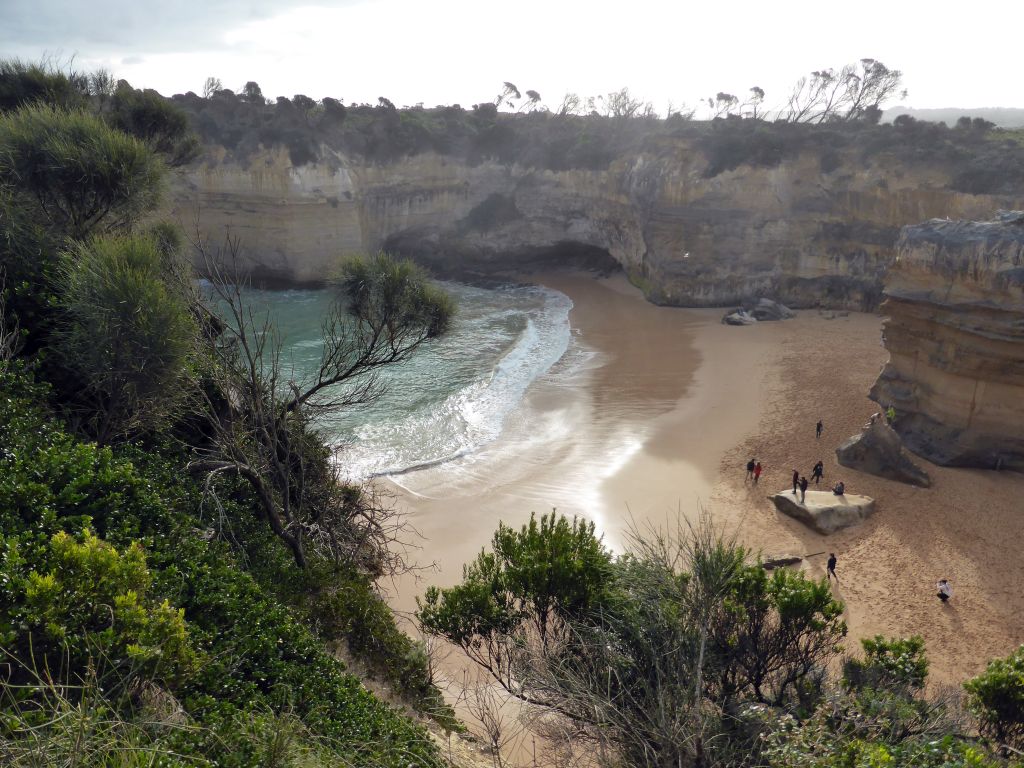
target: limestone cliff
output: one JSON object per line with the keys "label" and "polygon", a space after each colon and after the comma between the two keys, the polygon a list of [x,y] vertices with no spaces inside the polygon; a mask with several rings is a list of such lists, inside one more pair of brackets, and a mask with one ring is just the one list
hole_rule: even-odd
{"label": "limestone cliff", "polygon": [[545,170],[492,159],[468,159],[428,152],[377,163],[321,145],[316,162],[294,166],[286,149],[262,149],[238,160],[216,145],[182,175],[173,193],[174,210],[187,227],[195,221],[215,240],[227,229],[239,237],[256,277],[298,283],[327,278],[332,262],[340,253],[384,247],[417,257],[442,274],[482,274],[566,263],[603,268],[619,264],[654,302],[686,306],[723,306],[766,295],[794,307],[823,306],[870,310],[880,301],[883,274],[893,259],[900,226],[934,216],[975,219],[999,207],[1024,207],[1024,198],[952,192],[948,171],[904,163],[882,154],[865,161],[850,156],[840,163],[824,163],[820,147],[792,153],[775,165],[742,165],[710,175],[708,157],[693,137],[658,137],[596,169]]}
{"label": "limestone cliff", "polygon": [[882,406],[894,405],[897,414],[894,426],[908,448],[938,464],[1024,469],[1024,231],[1024,213],[1001,213],[994,221],[978,222],[936,220],[903,229],[897,246],[898,256],[886,279],[884,340],[891,356],[870,394]]}

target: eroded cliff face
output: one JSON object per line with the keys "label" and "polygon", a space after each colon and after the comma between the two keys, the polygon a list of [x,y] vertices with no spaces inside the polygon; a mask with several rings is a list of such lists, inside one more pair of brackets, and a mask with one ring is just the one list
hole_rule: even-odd
{"label": "eroded cliff face", "polygon": [[261,151],[240,166],[215,148],[185,173],[173,192],[174,211],[187,227],[197,220],[209,239],[216,241],[227,230],[240,238],[247,264],[257,278],[311,283],[327,278],[338,254],[383,247],[413,256],[445,275],[476,275],[555,266],[622,267],[654,302],[684,306],[723,306],[766,295],[795,307],[819,306],[871,309],[880,301],[883,274],[895,256],[894,245],[901,225],[932,217],[979,218],[1000,207],[1024,207],[1024,200],[952,192],[942,171],[905,167],[876,156],[867,166],[853,158],[824,173],[820,153],[810,150],[771,168],[745,166],[706,178],[706,158],[686,139],[660,139],[644,150],[620,157],[603,170],[539,170],[487,161],[474,164],[434,154],[421,154],[388,164],[372,164],[321,147],[320,162],[293,168],[285,150]]}
{"label": "eroded cliff face", "polygon": [[975,222],[937,220],[904,228],[898,242],[898,256],[886,279],[884,340],[891,357],[870,393],[873,400],[896,409],[895,428],[911,450],[939,464],[1024,469],[1024,213],[1001,213],[995,221]]}

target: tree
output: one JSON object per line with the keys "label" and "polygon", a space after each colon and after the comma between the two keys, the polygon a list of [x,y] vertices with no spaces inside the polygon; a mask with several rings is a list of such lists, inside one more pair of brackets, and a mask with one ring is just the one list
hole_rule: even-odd
{"label": "tree", "polygon": [[765,91],[756,85],[748,90],[750,95],[741,107],[741,114],[749,114],[749,118],[756,119],[760,117],[759,109],[763,102],[765,97]]}
{"label": "tree", "polygon": [[21,108],[0,118],[0,182],[15,188],[25,200],[30,201],[51,224],[75,239],[130,226],[157,205],[162,189],[164,167],[143,142],[107,125],[98,117],[81,112],[67,112],[50,106],[36,105]]}
{"label": "tree", "polygon": [[714,118],[721,118],[729,115],[732,109],[739,104],[739,99],[735,96],[731,94],[723,92],[719,92],[716,96],[707,100],[709,107],[714,111]]}
{"label": "tree", "polygon": [[561,116],[573,114],[577,114],[581,104],[581,99],[576,93],[566,93],[556,113]]}
{"label": "tree", "polygon": [[527,99],[521,107],[519,111],[525,109],[534,110],[541,99],[540,94],[534,90],[527,90],[526,93]]}
{"label": "tree", "polygon": [[308,113],[316,107],[316,102],[311,98],[302,94],[296,94],[291,101],[304,113]]}
{"label": "tree", "polygon": [[203,88],[203,98],[210,99],[218,91],[222,90],[223,86],[221,80],[216,77],[211,76],[206,78]]}
{"label": "tree", "polygon": [[495,107],[500,108],[503,103],[507,103],[511,106],[511,101],[521,99],[521,94],[516,85],[508,81],[503,83],[503,88],[495,100]]}
{"label": "tree", "polygon": [[206,310],[220,316],[219,322],[206,324],[206,344],[213,363],[213,381],[199,392],[201,409],[212,433],[212,441],[196,446],[198,457],[191,465],[192,471],[212,476],[225,473],[237,475],[249,485],[272,532],[288,547],[298,567],[306,568],[310,544],[333,559],[377,560],[388,557],[386,544],[396,532],[393,516],[375,502],[377,497],[342,484],[322,438],[312,426],[326,414],[374,401],[384,391],[378,375],[383,368],[406,361],[420,346],[447,331],[455,309],[449,297],[427,281],[424,273],[409,261],[396,261],[386,254],[350,258],[343,263],[335,286],[336,300],[323,322],[323,355],[314,376],[302,381],[291,380],[281,366],[279,343],[268,320],[257,320],[239,287],[244,281],[237,271],[238,243],[229,239],[225,253],[212,254],[200,240],[195,243],[203,257],[216,303]]}
{"label": "tree", "polygon": [[617,118],[652,117],[656,114],[652,104],[641,99],[632,97],[627,87],[597,98],[597,102],[603,103],[603,111],[606,116]]}
{"label": "tree", "polygon": [[243,88],[239,95],[242,100],[252,104],[263,105],[267,102],[263,95],[260,86],[254,81],[248,81]]}
{"label": "tree", "polygon": [[196,327],[184,294],[186,289],[157,239],[150,235],[105,236],[75,244],[65,257],[59,278],[59,290],[64,312],[54,340],[60,358],[83,385],[78,396],[78,418],[99,444],[160,425],[181,401],[190,359],[195,350]]}
{"label": "tree", "polygon": [[668,534],[656,531],[633,535],[625,554],[614,559],[598,542],[591,526],[549,516],[532,522],[517,533],[501,525],[492,546],[464,569],[463,583],[447,589],[429,588],[416,613],[423,629],[457,645],[509,693],[559,721],[574,739],[596,743],[598,754],[611,754],[623,765],[644,766],[703,765],[723,745],[729,722],[745,703],[790,703],[802,688],[819,680],[820,670],[836,652],[845,628],[839,617],[843,607],[832,599],[825,581],[812,582],[795,573],[766,574],[757,564],[745,564],[747,552],[716,532],[708,521]]}
{"label": "tree", "polygon": [[846,65],[838,73],[832,69],[817,70],[798,80],[789,99],[786,117],[790,122],[809,122],[818,123],[832,121],[848,122],[874,116],[883,104],[899,92],[902,81],[902,72],[888,69],[883,63],[866,57],[857,64]]}
{"label": "tree", "polygon": [[160,154],[169,166],[180,166],[192,160],[199,153],[199,141],[190,130],[186,114],[153,90],[139,91],[122,82],[113,95],[108,121],[112,126],[144,141],[156,152]]}

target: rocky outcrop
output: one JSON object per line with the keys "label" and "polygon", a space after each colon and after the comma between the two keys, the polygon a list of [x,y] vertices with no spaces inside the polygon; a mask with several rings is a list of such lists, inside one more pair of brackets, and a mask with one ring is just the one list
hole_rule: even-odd
{"label": "rocky outcrop", "polygon": [[843,466],[919,487],[930,487],[931,481],[927,473],[912,461],[903,447],[899,435],[880,418],[869,425],[859,434],[849,438],[836,448],[837,461]]}
{"label": "rocky outcrop", "polygon": [[1024,213],[1001,213],[995,220],[982,222],[934,220],[904,229],[899,240],[897,260],[886,281],[884,342],[891,356],[871,391],[871,398],[885,407],[892,405],[897,413],[893,426],[909,449],[941,465],[1024,469],[1024,231]]}
{"label": "rocky outcrop", "polygon": [[875,502],[871,497],[849,494],[838,496],[829,491],[807,491],[803,502],[790,489],[770,497],[776,507],[780,512],[798,520],[819,533],[827,535],[856,524],[867,518],[875,510]]}
{"label": "rocky outcrop", "polygon": [[771,167],[744,165],[709,176],[709,161],[693,138],[661,138],[638,145],[597,169],[547,170],[499,162],[426,153],[375,163],[322,146],[314,163],[294,166],[287,149],[262,150],[238,159],[215,146],[181,175],[172,195],[174,212],[189,229],[196,220],[209,241],[220,242],[226,230],[240,238],[248,268],[260,279],[310,283],[327,278],[339,253],[386,248],[411,255],[445,275],[487,274],[561,265],[623,269],[653,302],[684,306],[736,306],[765,295],[793,307],[874,308],[880,299],[883,274],[895,257],[894,245],[900,226],[934,215],[976,216],[1012,201],[951,191],[949,173],[902,164],[880,155],[868,161],[852,156],[831,170],[823,170],[822,150],[809,148]]}

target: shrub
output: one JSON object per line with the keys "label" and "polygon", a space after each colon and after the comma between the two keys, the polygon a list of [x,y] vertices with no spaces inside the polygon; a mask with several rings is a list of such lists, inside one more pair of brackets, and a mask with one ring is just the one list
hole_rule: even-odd
{"label": "shrub", "polygon": [[1024,749],[1024,644],[1007,658],[991,660],[982,674],[966,682],[964,686],[968,693],[970,705],[979,719],[982,732],[1002,743]]}
{"label": "shrub", "polygon": [[850,689],[873,688],[904,689],[922,689],[927,676],[928,662],[924,652],[924,640],[919,636],[902,639],[887,639],[879,635],[872,638],[865,638],[860,640],[866,657],[862,660],[849,659],[844,662],[844,681]]}

